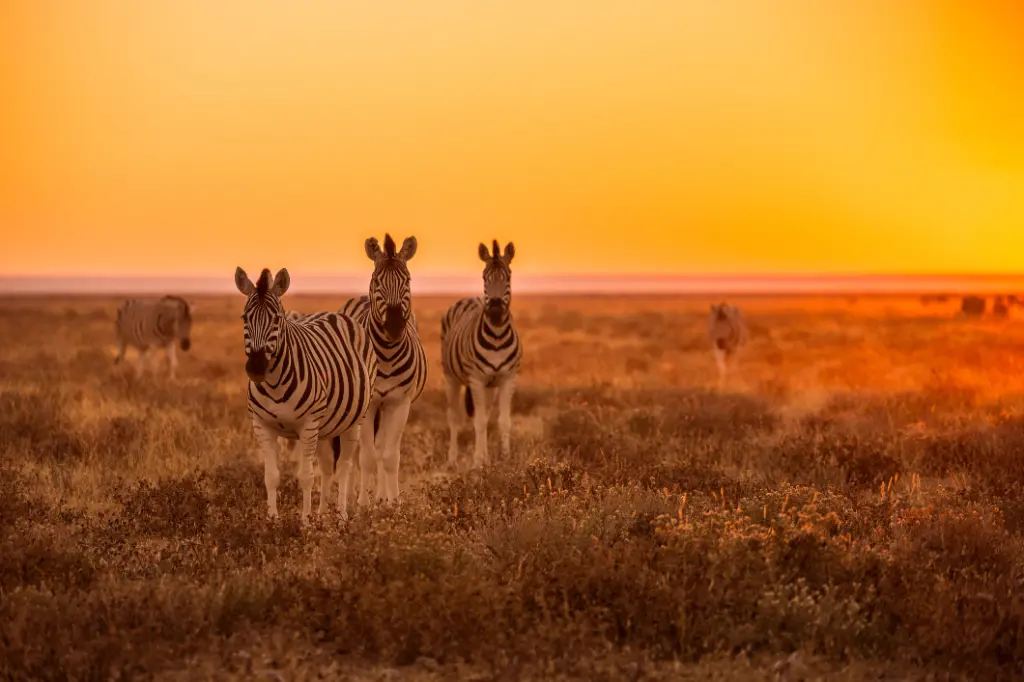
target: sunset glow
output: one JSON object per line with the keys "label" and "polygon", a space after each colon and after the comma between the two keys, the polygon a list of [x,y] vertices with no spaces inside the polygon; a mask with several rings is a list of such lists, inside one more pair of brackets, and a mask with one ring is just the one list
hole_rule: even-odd
{"label": "sunset glow", "polygon": [[568,2],[564,0],[280,3],[267,0],[13,1],[0,6],[0,151],[0,266],[4,274],[210,275],[286,265],[293,273],[369,272],[361,241],[370,234],[419,237],[414,273],[477,273],[476,243],[493,238],[517,243],[516,272],[540,274],[604,273],[1015,272],[1024,270],[1024,6],[1019,1],[875,0],[677,0]]}

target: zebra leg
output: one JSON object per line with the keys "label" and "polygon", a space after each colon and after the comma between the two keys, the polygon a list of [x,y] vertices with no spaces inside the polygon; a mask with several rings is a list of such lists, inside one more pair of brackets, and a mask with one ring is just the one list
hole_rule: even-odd
{"label": "zebra leg", "polygon": [[331,445],[331,439],[322,438],[317,441],[317,447],[316,451],[321,475],[321,493],[318,510],[318,513],[322,515],[328,512],[328,499],[333,482],[335,465],[333,451]]}
{"label": "zebra leg", "polygon": [[137,378],[141,378],[146,365],[148,364],[148,348],[142,348],[139,352],[135,365],[135,374]]}
{"label": "zebra leg", "polygon": [[[351,472],[356,456],[356,448],[361,445],[361,427],[357,426],[340,435],[340,449],[338,461],[338,509],[343,519],[348,519],[348,499],[351,477]],[[360,495],[365,494],[365,489],[361,489]]]}
{"label": "zebra leg", "polygon": [[165,355],[167,359],[169,367],[169,376],[171,380],[175,379],[178,361],[177,360],[175,348],[173,342],[165,347]]}
{"label": "zebra leg", "polygon": [[118,344],[118,353],[114,360],[114,365],[120,364],[124,359],[126,351],[126,345],[124,341],[119,339]]}
{"label": "zebra leg", "polygon": [[458,450],[458,434],[462,419],[460,410],[459,399],[462,386],[460,382],[452,376],[447,377],[447,386],[446,390],[448,406],[447,411],[448,421],[450,436],[447,461],[449,466],[453,468],[457,466]]}
{"label": "zebra leg", "polygon": [[[394,502],[398,500],[399,494],[399,470],[401,441],[410,411],[411,401],[407,397],[391,405],[381,420],[381,429],[385,436],[381,460],[383,464],[384,477],[383,481],[386,489],[386,495],[388,502]],[[378,487],[381,487],[381,479],[378,479]]]}
{"label": "zebra leg", "polygon": [[724,388],[727,370],[727,362],[726,351],[716,348],[713,351],[718,371],[718,387],[720,390]]}
{"label": "zebra leg", "polygon": [[314,476],[313,465],[318,443],[318,425],[314,423],[308,423],[299,431],[299,444],[298,448],[299,458],[297,477],[302,494],[301,520],[305,524],[311,511],[312,493],[312,488]]}
{"label": "zebra leg", "polygon": [[260,418],[254,416],[252,422],[254,434],[264,454],[265,474],[265,485],[267,493],[267,509],[268,517],[272,519],[278,517],[277,498],[277,491],[280,480],[280,474],[278,466],[278,444],[275,436]]}
{"label": "zebra leg", "polygon": [[[359,453],[359,491],[356,503],[363,507],[369,504],[370,474],[372,470],[376,470],[377,474],[376,489],[376,497],[379,502],[383,497],[383,472],[379,463],[373,428],[374,417],[377,411],[382,409],[379,398],[375,397],[371,401],[363,420],[358,439]],[[383,431],[384,425],[382,421],[379,428]]]}
{"label": "zebra leg", "polygon": [[473,418],[475,434],[475,445],[473,459],[473,467],[478,468],[488,463],[488,452],[487,435],[488,415],[486,399],[487,391],[482,383],[473,382],[468,389],[472,391],[472,395],[475,406]]}
{"label": "zebra leg", "polygon": [[499,388],[498,397],[498,425],[500,436],[501,455],[508,456],[510,452],[511,406],[516,384],[515,377],[509,377]]}

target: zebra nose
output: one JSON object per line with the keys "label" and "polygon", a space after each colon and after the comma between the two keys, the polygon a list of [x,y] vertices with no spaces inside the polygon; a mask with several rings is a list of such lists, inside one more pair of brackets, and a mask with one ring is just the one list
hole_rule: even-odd
{"label": "zebra nose", "polygon": [[501,298],[487,298],[487,307],[492,309],[499,308],[503,307],[503,302]]}
{"label": "zebra nose", "polygon": [[388,305],[385,312],[384,327],[386,333],[392,338],[398,338],[404,330],[405,324],[405,319],[401,305]]}
{"label": "zebra nose", "polygon": [[180,345],[181,349],[186,352],[190,350],[191,344],[190,339],[186,338],[181,340]]}
{"label": "zebra nose", "polygon": [[268,362],[264,349],[260,349],[249,353],[245,367],[246,373],[251,380],[256,383],[260,383],[265,379]]}

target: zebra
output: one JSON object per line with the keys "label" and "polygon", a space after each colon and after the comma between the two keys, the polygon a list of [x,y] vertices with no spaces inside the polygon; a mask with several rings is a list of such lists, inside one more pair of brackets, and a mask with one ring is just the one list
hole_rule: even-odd
{"label": "zebra", "polygon": [[727,375],[731,367],[735,365],[735,358],[748,340],[748,331],[739,307],[722,302],[717,305],[711,304],[708,322],[708,335],[712,345],[712,350],[717,365],[719,378],[718,383],[720,389],[724,387]]}
{"label": "zebra", "polygon": [[115,366],[124,360],[127,346],[135,347],[139,352],[135,367],[136,376],[142,375],[149,348],[163,348],[168,362],[170,379],[174,379],[178,362],[175,347],[176,343],[186,353],[191,347],[191,337],[192,315],[196,307],[181,297],[168,295],[155,302],[138,301],[133,299],[125,300],[118,308],[116,314],[115,331],[118,344],[118,353],[114,361]]}
{"label": "zebra", "polygon": [[339,311],[352,317],[365,326],[375,349],[377,360],[377,374],[374,395],[367,413],[367,423],[373,418],[374,429],[363,429],[360,445],[360,488],[358,501],[362,506],[368,502],[368,476],[372,465],[376,464],[377,478],[376,496],[378,500],[396,501],[399,494],[399,471],[401,441],[412,403],[423,393],[427,375],[426,354],[418,334],[418,324],[412,308],[411,279],[407,263],[417,252],[418,242],[414,236],[407,237],[398,251],[390,234],[385,234],[383,250],[374,236],[365,240],[364,247],[367,257],[374,262],[368,295],[349,299]]}
{"label": "zebra", "polygon": [[324,514],[336,464],[340,464],[338,507],[343,517],[347,517],[348,481],[363,419],[373,394],[377,368],[374,349],[364,328],[350,317],[331,312],[306,315],[299,323],[289,319],[279,300],[291,285],[287,269],[281,269],[272,280],[270,270],[264,269],[255,285],[240,266],[235,272],[235,285],[246,298],[242,318],[244,326],[245,369],[248,376],[248,405],[254,433],[264,453],[268,517],[277,518],[277,490],[280,480],[277,436],[300,441],[298,480],[303,493],[301,517],[305,523],[311,510],[314,455],[319,459],[322,480],[319,512]]}
{"label": "zebra", "polygon": [[465,411],[474,420],[475,444],[472,466],[479,467],[488,462],[487,435],[488,407],[497,393],[498,423],[502,456],[510,452],[511,404],[523,352],[523,348],[510,311],[511,295],[511,271],[509,266],[515,254],[514,244],[509,241],[502,255],[498,242],[494,239],[491,253],[482,242],[478,250],[480,259],[486,264],[483,273],[484,297],[460,299],[448,309],[441,323],[441,350],[443,370],[447,381],[447,409],[450,437],[448,455],[448,465],[455,468],[457,461],[457,437],[460,418],[458,406],[460,390],[465,386]]}

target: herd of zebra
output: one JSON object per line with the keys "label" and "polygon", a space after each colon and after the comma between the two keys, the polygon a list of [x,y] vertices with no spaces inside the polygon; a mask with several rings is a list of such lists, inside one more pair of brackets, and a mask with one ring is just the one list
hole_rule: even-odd
{"label": "herd of zebra", "polygon": [[[289,271],[263,269],[255,284],[241,267],[235,269],[235,286],[246,299],[242,315],[249,412],[253,431],[263,453],[268,517],[277,517],[278,456],[283,442],[298,450],[298,481],[302,492],[301,517],[305,523],[311,511],[315,459],[321,472],[320,514],[326,512],[335,473],[339,479],[337,506],[343,518],[347,515],[351,473],[357,450],[359,464],[358,505],[369,503],[371,470],[376,472],[376,500],[397,501],[402,438],[412,405],[425,389],[427,360],[412,307],[411,278],[407,264],[417,251],[416,237],[406,238],[399,250],[389,234],[382,245],[374,237],[365,240],[365,253],[374,264],[367,295],[347,300],[338,311],[307,314],[285,310],[280,300],[290,287]],[[489,411],[496,406],[501,455],[507,456],[511,448],[511,405],[524,350],[511,313],[511,268],[516,249],[510,241],[503,252],[495,239],[490,250],[482,242],[477,252],[483,264],[483,296],[460,299],[448,309],[441,322],[441,362],[447,385],[448,465],[458,466],[457,438],[463,411],[474,420],[475,442],[472,461],[474,468],[488,464],[487,430]],[[175,348],[190,349],[193,306],[180,297],[167,296],[156,302],[126,301],[118,308],[115,326],[119,348],[115,363],[122,361],[127,346],[139,349],[136,373],[141,373],[149,348],[164,348],[173,379],[177,364]],[[710,306],[708,332],[721,383],[748,336],[739,307],[723,304]]]}

